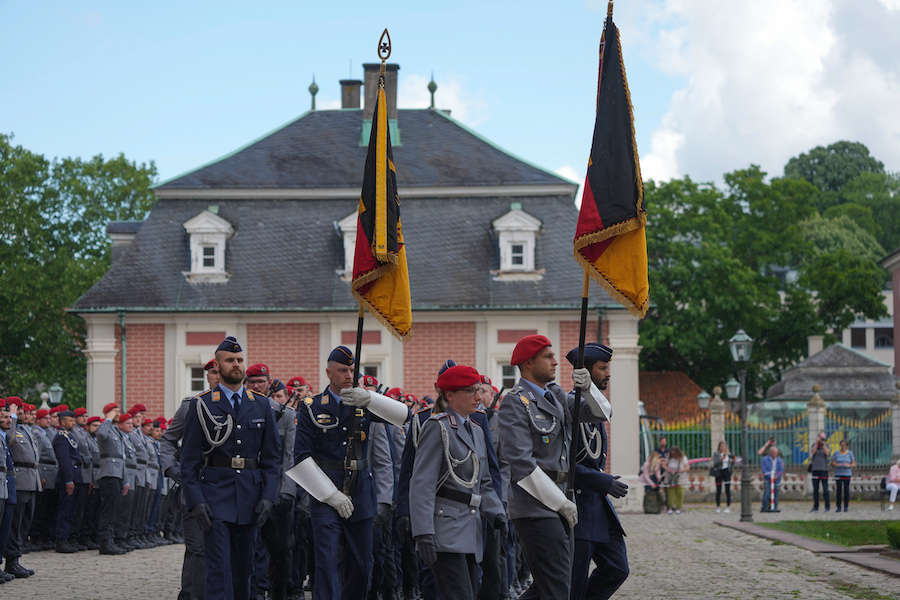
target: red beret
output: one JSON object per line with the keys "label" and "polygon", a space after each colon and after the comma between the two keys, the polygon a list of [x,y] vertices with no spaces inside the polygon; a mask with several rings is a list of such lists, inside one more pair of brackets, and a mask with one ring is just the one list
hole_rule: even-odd
{"label": "red beret", "polygon": [[203,369],[204,371],[212,369],[212,368],[216,367],[216,363],[215,359],[211,359],[204,365]]}
{"label": "red beret", "polygon": [[21,407],[23,403],[22,399],[16,396],[11,396],[6,398],[6,402],[9,406],[13,404],[17,406]]}
{"label": "red beret", "polygon": [[34,411],[36,407],[32,404],[24,403],[22,406],[24,412],[30,412]]}
{"label": "red beret", "polygon": [[110,402],[103,406],[102,412],[105,414],[114,409],[119,407],[119,405],[115,402]]}
{"label": "red beret", "polygon": [[130,408],[128,412],[132,414],[139,413],[143,413],[147,411],[145,405],[141,403],[137,403]]}
{"label": "red beret", "polygon": [[306,380],[301,376],[293,376],[287,383],[288,386],[296,388],[302,386],[307,385]]}
{"label": "red beret", "polygon": [[62,410],[61,406],[57,406],[49,409],[49,415],[53,415],[56,414]]}
{"label": "red beret", "polygon": [[88,424],[94,423],[95,422],[102,421],[102,417],[98,416],[92,416],[88,418],[87,423]]}
{"label": "red beret", "polygon": [[484,384],[491,385],[492,387],[492,383],[491,379],[486,376],[482,375],[481,378],[481,382]]}
{"label": "red beret", "polygon": [[87,409],[83,407],[79,407],[74,410],[75,417],[85,415],[87,414]]}
{"label": "red beret", "polygon": [[388,390],[385,394],[387,396],[399,400],[403,395],[402,389],[398,387],[395,387]]}
{"label": "red beret", "polygon": [[444,391],[454,391],[477,384],[481,382],[481,377],[477,370],[472,367],[463,365],[459,365],[448,368],[437,378],[437,387]]}
{"label": "red beret", "polygon": [[7,403],[6,398],[0,397],[0,408],[5,408]]}
{"label": "red beret", "polygon": [[377,387],[379,384],[378,379],[371,375],[364,375],[362,378],[362,386]]}
{"label": "red beret", "polygon": [[413,403],[418,404],[420,403],[419,399],[413,394],[409,393],[404,396],[404,401]]}
{"label": "red beret", "polygon": [[551,341],[545,336],[537,334],[526,336],[520,339],[514,348],[510,364],[515,366],[527,361],[544,348],[552,345]]}
{"label": "red beret", "polygon": [[248,367],[246,371],[246,377],[263,376],[269,377],[269,370],[268,366],[262,363],[257,363]]}
{"label": "red beret", "polygon": [[46,409],[39,409],[36,413],[36,418],[39,419],[47,417],[49,415],[49,411]]}
{"label": "red beret", "polygon": [[152,425],[153,421],[152,419],[148,418],[144,418],[141,424],[144,425]]}
{"label": "red beret", "polygon": [[165,432],[168,426],[166,422],[162,422],[161,424],[160,422],[160,427],[161,431]]}

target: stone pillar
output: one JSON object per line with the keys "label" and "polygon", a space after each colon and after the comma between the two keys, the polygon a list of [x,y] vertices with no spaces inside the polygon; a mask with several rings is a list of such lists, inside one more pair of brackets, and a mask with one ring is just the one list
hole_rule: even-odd
{"label": "stone pillar", "polygon": [[87,387],[86,406],[88,414],[101,415],[102,408],[105,404],[116,401],[115,388],[117,361],[116,338],[115,331],[116,315],[85,315],[87,329],[86,346],[84,353],[87,359]]}
{"label": "stone pillar", "polygon": [[900,457],[900,381],[895,386],[899,389],[895,394],[895,396],[891,403],[892,413],[891,417],[892,425],[892,462],[896,462]]}
{"label": "stone pillar", "polygon": [[[820,386],[814,384],[812,387],[813,395],[807,404],[808,414],[808,438],[806,451],[808,452],[818,433],[825,429],[825,416],[826,408],[825,403],[819,394]],[[807,496],[812,495],[812,476],[806,473],[804,489]]]}
{"label": "stone pillar", "polygon": [[643,486],[637,477],[640,468],[639,405],[639,370],[638,319],[625,310],[612,310],[604,313],[609,325],[609,344],[615,351],[610,365],[612,417],[610,424],[610,472],[620,475],[629,486],[629,492],[625,498],[613,501],[617,509],[636,512],[642,510]]}
{"label": "stone pillar", "polygon": [[709,405],[710,417],[710,444],[711,442],[710,457],[717,449],[719,442],[725,439],[725,404],[721,397],[722,388],[717,385],[714,389],[714,396]]}

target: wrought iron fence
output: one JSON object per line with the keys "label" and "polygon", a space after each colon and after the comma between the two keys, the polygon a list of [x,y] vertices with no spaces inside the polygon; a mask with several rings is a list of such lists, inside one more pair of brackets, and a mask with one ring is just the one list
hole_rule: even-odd
{"label": "wrought iron fence", "polygon": [[[760,423],[748,422],[748,457],[750,465],[759,465],[762,457],[757,453],[770,439],[774,438],[776,446],[779,450],[786,467],[803,464],[808,454],[808,415],[805,411],[789,418],[769,423]],[[739,417],[731,413],[726,413],[725,439],[731,452],[737,455],[743,455],[743,447],[741,433],[741,425]]]}
{"label": "wrought iron fence", "polygon": [[707,415],[702,415],[695,418],[669,423],[655,423],[651,425],[651,430],[655,448],[659,446],[659,439],[665,435],[667,439],[668,448],[679,447],[688,459],[693,459],[710,456],[710,424]]}
{"label": "wrought iron fence", "polygon": [[880,466],[885,467],[891,465],[892,444],[891,411],[887,410],[879,415],[869,419],[861,419],[838,415],[827,409],[825,423],[825,430],[828,437],[827,442],[833,452],[838,450],[840,446],[840,441],[846,439],[858,466]]}

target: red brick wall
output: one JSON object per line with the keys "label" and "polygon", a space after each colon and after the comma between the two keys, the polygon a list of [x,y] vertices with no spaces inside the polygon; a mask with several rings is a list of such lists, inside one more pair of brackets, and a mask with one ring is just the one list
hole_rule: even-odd
{"label": "red brick wall", "polygon": [[434,396],[433,387],[439,367],[450,357],[459,364],[475,365],[475,333],[476,327],[474,322],[414,322],[410,339],[404,345],[404,389],[420,397],[427,394]]}
{"label": "red brick wall", "polygon": [[[126,324],[126,372],[127,390],[126,400],[128,408],[138,403],[144,404],[148,409],[147,416],[154,417],[164,414],[165,374],[165,328],[163,324]],[[115,373],[116,402],[121,403],[121,330],[116,326],[116,347],[117,351]]]}
{"label": "red brick wall", "polygon": [[261,363],[267,364],[273,376],[285,381],[296,375],[303,376],[315,391],[319,391],[319,380],[324,377],[323,367],[319,367],[319,325],[314,323],[277,323],[273,324],[248,324],[245,350],[248,364]]}

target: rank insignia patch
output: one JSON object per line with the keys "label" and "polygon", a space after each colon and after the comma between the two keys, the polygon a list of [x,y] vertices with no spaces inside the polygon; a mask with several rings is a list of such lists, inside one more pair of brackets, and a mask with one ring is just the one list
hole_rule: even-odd
{"label": "rank insignia patch", "polygon": [[519,396],[521,400],[524,405],[527,406],[529,405],[529,399],[523,394]]}

